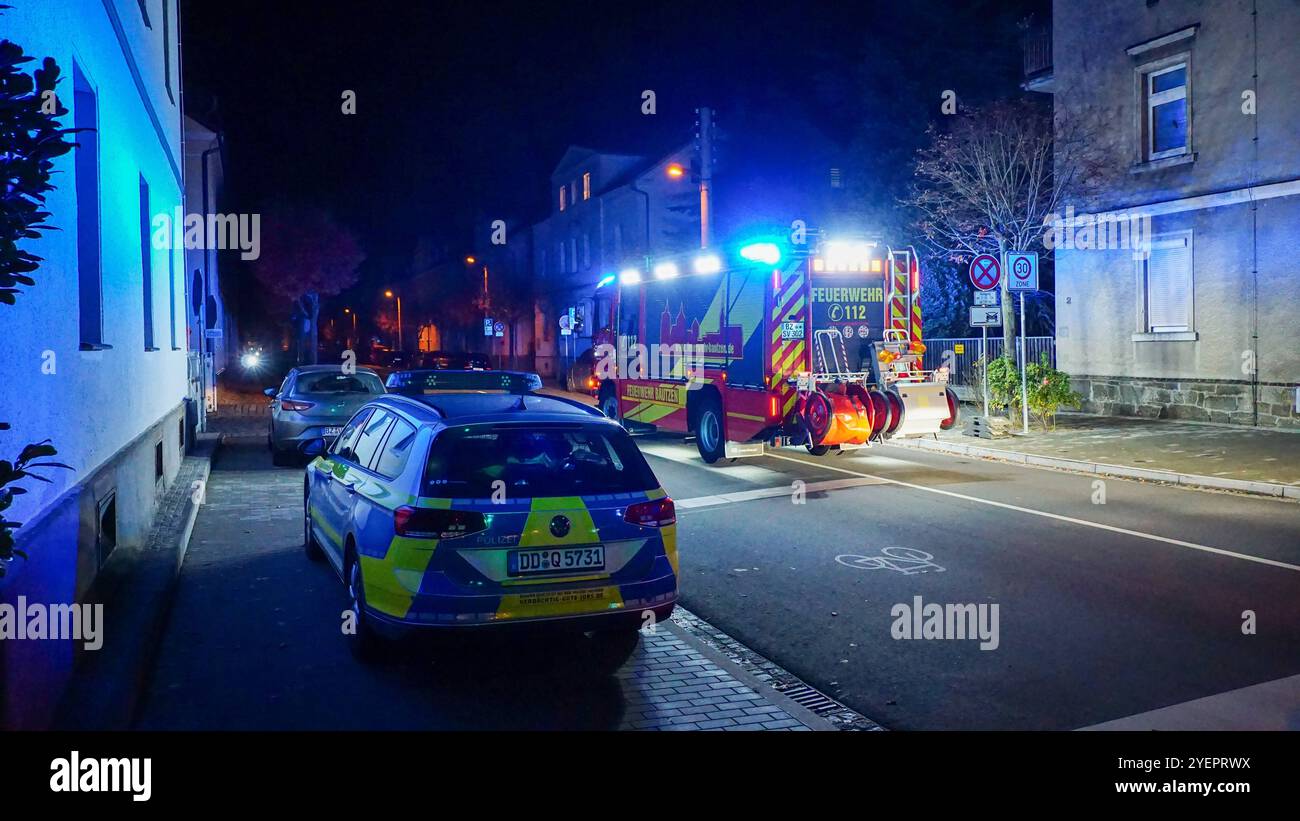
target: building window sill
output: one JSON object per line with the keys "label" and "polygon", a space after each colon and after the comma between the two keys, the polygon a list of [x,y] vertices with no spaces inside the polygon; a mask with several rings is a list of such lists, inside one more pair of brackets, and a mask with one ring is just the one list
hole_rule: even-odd
{"label": "building window sill", "polygon": [[1129,174],[1141,174],[1193,163],[1199,155],[1195,152],[1189,152],[1181,155],[1137,163],[1131,166],[1129,170]]}
{"label": "building window sill", "polygon": [[79,351],[97,351],[110,350],[114,347],[110,344],[100,343],[95,343],[81,342],[79,345]]}
{"label": "building window sill", "polygon": [[144,349],[145,352],[158,352],[160,349],[156,347],[152,347],[146,346]]}
{"label": "building window sill", "polygon": [[1132,336],[1132,342],[1167,342],[1190,341],[1198,341],[1199,336],[1198,332],[1190,331],[1183,331],[1181,332],[1160,332],[1134,333]]}

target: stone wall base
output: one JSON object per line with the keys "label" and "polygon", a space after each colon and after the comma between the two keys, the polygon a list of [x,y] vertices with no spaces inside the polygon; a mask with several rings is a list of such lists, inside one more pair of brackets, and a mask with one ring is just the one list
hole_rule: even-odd
{"label": "stone wall base", "polygon": [[1071,377],[1071,387],[1085,397],[1080,411],[1097,414],[1248,425],[1272,428],[1300,429],[1300,416],[1295,409],[1295,386],[1261,382],[1258,388],[1258,406],[1252,404],[1252,387],[1250,383],[1224,380],[1177,380],[1088,375]]}

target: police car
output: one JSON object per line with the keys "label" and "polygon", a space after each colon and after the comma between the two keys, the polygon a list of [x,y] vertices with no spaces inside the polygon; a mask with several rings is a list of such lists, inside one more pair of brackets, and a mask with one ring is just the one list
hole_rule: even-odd
{"label": "police car", "polygon": [[321,438],[303,445],[304,454],[315,457],[306,469],[303,500],[305,552],[311,559],[328,561],[344,582],[351,597],[353,628],[345,631],[360,658],[373,658],[393,637],[416,630],[475,630],[515,624],[546,624],[585,632],[608,648],[603,657],[617,665],[634,648],[638,627],[669,617],[677,597],[676,509],[626,430],[591,407],[572,400],[539,394],[539,377],[510,371],[401,371],[389,377],[389,393],[364,405],[331,443]]}

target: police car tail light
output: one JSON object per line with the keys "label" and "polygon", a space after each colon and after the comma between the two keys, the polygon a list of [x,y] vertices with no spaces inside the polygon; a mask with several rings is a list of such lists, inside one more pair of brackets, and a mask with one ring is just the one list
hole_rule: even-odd
{"label": "police car tail light", "polygon": [[634,504],[628,507],[624,517],[625,521],[642,526],[661,527],[675,524],[675,505],[671,498],[666,498]]}
{"label": "police car tail light", "polygon": [[280,400],[280,404],[281,410],[288,411],[304,411],[313,407],[315,403],[289,400]]}
{"label": "police car tail light", "polygon": [[397,535],[412,538],[449,539],[477,533],[487,529],[485,518],[481,513],[454,510],[419,508],[408,506],[400,506],[394,512],[394,526]]}

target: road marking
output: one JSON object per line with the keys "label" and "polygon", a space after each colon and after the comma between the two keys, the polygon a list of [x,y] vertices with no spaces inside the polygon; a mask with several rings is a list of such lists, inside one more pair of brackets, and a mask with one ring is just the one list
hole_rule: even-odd
{"label": "road marking", "polygon": [[1076,518],[992,500],[915,484],[830,465],[814,465],[802,459],[770,453],[766,457],[794,462],[835,472],[872,479],[891,484],[1028,514],[1145,539],[1196,550],[1300,572],[1300,565],[1293,564],[1143,532]]}
{"label": "road marking", "polygon": [[1241,688],[1081,728],[1087,730],[1145,731],[1150,730],[1295,730],[1300,729],[1300,715],[1296,711],[1296,704],[1300,702],[1300,675]]}
{"label": "road marking", "polygon": [[[795,489],[789,485],[698,497],[674,501],[677,510],[689,510],[747,501],[793,495]],[[806,494],[855,487],[881,484],[882,482],[867,478],[829,480],[804,484],[802,491]]]}

